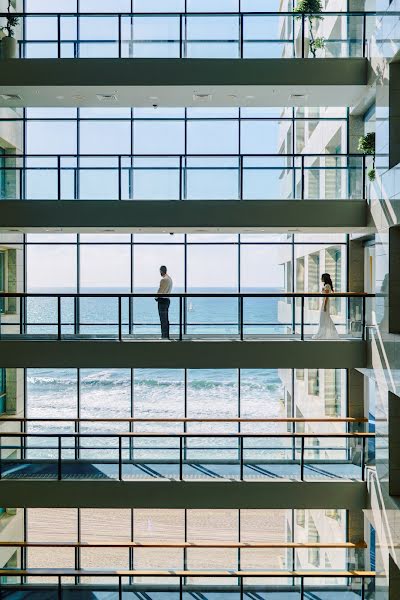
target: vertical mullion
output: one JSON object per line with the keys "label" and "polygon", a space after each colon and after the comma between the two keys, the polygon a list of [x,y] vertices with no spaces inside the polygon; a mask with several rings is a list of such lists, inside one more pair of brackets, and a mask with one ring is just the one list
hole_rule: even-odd
{"label": "vertical mullion", "polygon": [[[241,292],[241,235],[239,232],[236,244],[238,249],[237,258],[237,267],[238,281],[237,288],[239,295]],[[244,328],[244,310],[242,310],[243,306],[243,302],[238,297],[238,332],[240,336]]]}
{"label": "vertical mullion", "polygon": [[[77,418],[80,419],[81,417],[81,369],[77,368],[76,372],[77,378]],[[75,460],[78,460],[80,457],[80,438],[75,438]],[[80,423],[79,421],[75,423],[75,433],[81,433]]]}

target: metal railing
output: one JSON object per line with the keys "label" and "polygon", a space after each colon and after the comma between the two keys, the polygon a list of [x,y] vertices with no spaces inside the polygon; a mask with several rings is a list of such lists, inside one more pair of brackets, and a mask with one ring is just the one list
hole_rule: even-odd
{"label": "metal railing", "polygon": [[[74,58],[97,57],[128,58],[164,57],[171,58],[272,58],[341,57],[366,57],[369,23],[373,24],[377,12],[328,12],[302,15],[291,12],[276,12],[151,13],[11,13],[20,19],[16,34],[18,39],[20,58]],[[0,23],[6,22],[7,13],[0,13]],[[323,40],[316,44],[314,40]]]}
{"label": "metal railing", "polygon": [[[244,600],[245,591],[270,591],[272,585],[275,592],[281,590],[284,594],[288,589],[288,584],[283,583],[284,579],[291,580],[290,591],[299,590],[299,600],[304,600],[313,589],[335,592],[338,599],[351,588],[352,594],[356,589],[360,594],[360,600],[370,598],[366,583],[375,580],[375,571],[351,570],[239,570],[222,569],[214,570],[112,570],[56,569],[31,569],[0,569],[0,591],[18,590],[22,592],[36,589],[49,590],[54,589],[58,600],[62,599],[64,590],[89,590],[98,586],[117,592],[119,600],[122,600],[125,591],[134,591],[137,585],[142,591],[146,590],[146,584],[142,581],[148,579],[147,585],[159,592],[166,590],[179,594],[179,599],[183,600],[185,592],[203,591],[235,591],[241,600]],[[52,584],[14,583],[15,578],[25,578],[50,577],[57,582]],[[81,578],[93,578],[94,582],[80,583]],[[216,582],[222,579],[232,580],[230,584]],[[68,583],[64,580],[68,578],[75,578],[75,583]],[[158,585],[153,582],[158,579],[162,579],[163,583]],[[259,580],[271,580],[268,584]],[[330,579],[334,580],[332,584],[326,583]],[[7,583],[7,578],[11,578],[11,583]],[[134,580],[141,577],[140,583]],[[211,582],[204,583],[205,578]],[[166,585],[166,580],[171,582]],[[103,579],[103,583],[97,583]],[[342,580],[341,584],[336,582]]]}
{"label": "metal railing", "polygon": [[[31,465],[54,466],[54,478],[60,481],[64,479],[63,467],[72,465],[77,474],[87,465],[103,464],[117,465],[115,476],[109,474],[107,478],[124,481],[131,477],[124,477],[124,465],[135,466],[149,464],[164,464],[178,467],[176,480],[185,481],[184,466],[196,464],[210,464],[233,465],[238,467],[238,480],[245,481],[244,471],[246,464],[255,464],[270,463],[299,465],[299,481],[305,481],[305,469],[307,465],[306,452],[339,451],[347,454],[347,441],[361,442],[360,462],[361,480],[365,481],[366,447],[366,440],[376,436],[372,432],[337,433],[299,433],[295,432],[275,433],[251,433],[237,432],[233,433],[145,432],[94,432],[48,433],[4,432],[0,434],[0,479],[7,477],[7,469],[16,466]],[[246,446],[246,441],[272,439],[291,440],[291,446]],[[340,440],[346,444],[342,447],[306,445],[306,439]],[[270,451],[281,452],[286,450],[295,451],[291,458],[269,458],[264,454]],[[336,463],[345,464],[346,460],[327,460],[313,457],[308,459],[308,463],[329,464]],[[51,453],[55,453],[55,458],[36,458],[34,451]],[[116,445],[101,446],[91,443],[94,440],[117,441]],[[149,445],[149,441],[158,440],[164,441],[173,440],[174,444]],[[206,446],[197,446],[196,442],[203,439],[213,441]],[[231,446],[216,444],[216,439],[220,442],[235,440],[235,444]],[[221,458],[221,451],[230,452],[229,458]],[[94,453],[86,459],[81,458],[83,453]],[[55,444],[42,444],[44,440],[54,440]],[[107,459],[97,454],[106,451]],[[212,452],[217,452],[217,459],[211,457]],[[167,452],[172,452],[172,457],[167,458]],[[69,441],[68,446],[63,444],[63,440]],[[18,478],[18,470],[12,477]],[[248,458],[245,453],[253,453]],[[35,479],[34,472],[29,475]],[[157,458],[154,452],[160,452]],[[88,439],[88,444],[81,442]],[[12,442],[19,439],[19,443]],[[23,458],[16,458],[18,454]],[[42,442],[34,444],[38,440]]]}
{"label": "metal railing", "polygon": [[[229,174],[229,180],[225,183],[226,189],[218,192],[218,199],[237,200],[286,199],[300,200],[305,199],[366,199],[366,166],[369,160],[365,155],[355,154],[154,154],[51,155],[3,154],[0,166],[0,173],[6,183],[1,199],[42,200],[161,200],[192,200],[209,198],[217,176]],[[151,195],[155,176],[161,174],[165,180],[163,196],[157,192]],[[260,184],[260,173],[264,179]],[[199,182],[198,173],[202,176]]]}
{"label": "metal railing", "polygon": [[[347,293],[326,294],[318,293],[174,293],[167,296],[171,300],[170,317],[170,327],[171,337],[180,341],[191,336],[205,335],[228,339],[233,336],[241,340],[259,336],[281,336],[287,339],[304,339],[311,336],[318,328],[320,304],[322,300],[328,298],[332,306],[339,334],[345,337],[366,339],[366,303],[368,298],[375,298],[374,294]],[[13,313],[7,312],[0,313],[0,339],[17,338],[70,340],[83,338],[112,339],[119,340],[151,337],[159,333],[156,299],[166,296],[149,293],[117,293],[109,294],[81,293],[1,293],[0,299],[8,300],[13,299],[16,305]],[[215,308],[222,308],[226,319],[220,321],[217,310],[215,322],[210,311],[210,300]],[[150,314],[155,317],[153,321],[141,320]],[[141,311],[142,318],[138,320],[135,315]],[[188,305],[188,301],[197,303],[196,307]],[[278,314],[279,308],[282,314],[280,319]]]}

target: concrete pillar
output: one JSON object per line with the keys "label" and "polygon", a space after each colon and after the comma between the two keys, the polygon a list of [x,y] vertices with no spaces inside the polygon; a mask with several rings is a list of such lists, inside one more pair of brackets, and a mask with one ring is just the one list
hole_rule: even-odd
{"label": "concrete pillar", "polygon": [[389,494],[391,495],[400,496],[400,438],[398,434],[400,427],[400,397],[389,391],[388,394],[388,411],[389,415],[388,422],[389,468]]}
{"label": "concrete pillar", "polygon": [[364,249],[362,241],[357,239],[355,240],[350,240],[349,247],[349,291],[359,293],[364,292]]}
{"label": "concrete pillar", "polygon": [[400,163],[400,62],[393,62],[389,63],[389,146],[389,167],[392,168]]}
{"label": "concrete pillar", "polygon": [[349,115],[349,153],[359,153],[358,146],[359,142],[359,138],[364,134],[364,123],[362,115]]}
{"label": "concrete pillar", "polygon": [[348,374],[348,416],[354,418],[364,418],[366,415],[366,411],[364,395],[364,375],[356,369],[349,369]]}
{"label": "concrete pillar", "polygon": [[392,333],[400,333],[400,313],[399,309],[400,301],[400,226],[398,225],[389,228],[389,278],[388,301],[388,310],[389,332]]}
{"label": "concrete pillar", "polygon": [[[352,543],[359,543],[365,541],[365,524],[364,515],[362,510],[348,510],[348,541]],[[365,550],[361,549],[357,549],[355,550],[349,550],[348,555],[348,565],[349,569],[363,570],[365,567]]]}
{"label": "concrete pillar", "polygon": [[389,600],[398,600],[400,597],[400,571],[398,566],[389,554]]}

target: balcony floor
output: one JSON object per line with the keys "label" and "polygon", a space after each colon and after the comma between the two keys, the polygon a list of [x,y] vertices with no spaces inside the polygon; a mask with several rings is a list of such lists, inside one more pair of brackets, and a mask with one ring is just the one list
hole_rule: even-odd
{"label": "balcony floor", "polygon": [[[247,481],[270,481],[274,480],[293,481],[300,481],[300,464],[287,461],[275,462],[244,462],[243,479]],[[344,481],[361,481],[361,467],[349,462],[333,462],[317,461],[304,464],[304,481],[325,481],[329,480]],[[3,479],[48,479],[57,480],[57,460],[51,460],[41,461],[40,460],[3,460],[1,474]],[[109,461],[85,461],[63,462],[62,471],[62,479],[69,480],[118,480],[118,465]],[[165,461],[159,463],[152,461],[132,464],[126,461],[123,466],[122,477],[123,481],[137,481],[156,480],[179,481],[179,464]],[[215,480],[226,481],[240,481],[240,475],[239,464],[215,463],[207,461],[183,464],[183,481],[211,481]]]}
{"label": "balcony floor", "polygon": [[[26,585],[22,587],[17,585],[14,592],[12,585],[9,590],[5,588],[0,592],[0,600],[54,600],[58,599],[56,586],[40,586]],[[109,586],[87,586],[85,590],[80,586],[63,586],[63,600],[118,600],[118,590]],[[265,586],[252,586],[248,591],[244,590],[243,596],[244,600],[300,600],[301,596],[300,590],[293,587],[285,586],[279,587]],[[362,592],[343,586],[319,586],[311,585],[305,587],[305,597],[314,600],[360,600]],[[149,589],[142,585],[136,592],[134,586],[125,586],[123,592],[124,600],[169,600],[180,600],[179,589],[172,590],[170,585],[166,591]],[[240,600],[240,590],[231,591],[206,588],[196,585],[191,592],[188,586],[184,586],[183,599],[188,600],[195,598],[202,598],[202,600]],[[372,593],[366,592],[366,600],[373,597]]]}

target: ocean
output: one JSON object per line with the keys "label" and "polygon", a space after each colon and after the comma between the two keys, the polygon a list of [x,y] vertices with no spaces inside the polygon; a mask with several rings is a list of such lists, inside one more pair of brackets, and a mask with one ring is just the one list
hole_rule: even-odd
{"label": "ocean", "polygon": [[[186,300],[185,321],[185,333],[190,334],[237,334],[239,330],[238,320],[239,316],[239,303],[237,298],[191,298]],[[81,298],[78,304],[79,314],[79,330],[81,334],[104,335],[118,335],[118,298]],[[244,313],[245,333],[286,333],[286,324],[278,322],[278,306],[279,298],[249,298],[244,300],[243,309]],[[57,333],[57,298],[29,298],[27,304],[27,333],[53,334]],[[159,335],[160,331],[158,311],[154,298],[134,298],[131,303],[131,333]],[[74,334],[74,299],[65,297],[61,302],[62,334]],[[177,335],[179,331],[179,298],[171,298],[170,316],[171,333]],[[129,301],[125,297],[122,301],[122,334],[129,334]],[[203,289],[190,290],[194,293],[236,293],[234,289],[221,288]],[[84,288],[80,293],[118,293],[126,290]],[[241,292],[246,293],[278,293],[283,291],[275,288],[258,289],[252,288]],[[154,293],[154,289],[138,288],[137,293]],[[51,293],[46,289],[31,289],[30,292],[41,293]],[[70,289],[64,289],[65,293],[74,292]],[[176,289],[176,293],[182,290]]]}

